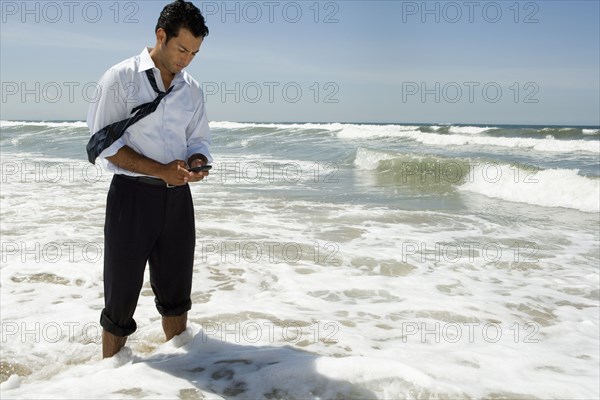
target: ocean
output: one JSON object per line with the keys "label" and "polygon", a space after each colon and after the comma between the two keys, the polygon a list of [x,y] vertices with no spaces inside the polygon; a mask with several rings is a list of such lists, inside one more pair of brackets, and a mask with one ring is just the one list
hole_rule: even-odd
{"label": "ocean", "polygon": [[112,173],[86,162],[85,148],[89,135],[85,122],[0,122],[1,131],[1,398],[361,399],[366,398],[395,399],[576,399],[600,397],[600,292],[600,128],[582,127],[430,124],[266,123],[212,121],[214,167],[206,181],[192,184],[196,215],[197,241],[189,330],[165,344],[147,273],[135,317],[139,327],[121,354],[101,361],[99,314],[103,306],[102,261],[105,202]]}

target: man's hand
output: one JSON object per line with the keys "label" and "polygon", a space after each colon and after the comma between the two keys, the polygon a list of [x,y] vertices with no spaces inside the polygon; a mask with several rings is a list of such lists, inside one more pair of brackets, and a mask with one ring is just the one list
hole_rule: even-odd
{"label": "man's hand", "polygon": [[121,168],[144,175],[153,176],[160,178],[168,184],[179,186],[191,182],[199,181],[209,174],[208,171],[193,173],[188,171],[188,163],[193,167],[206,165],[208,161],[204,155],[200,154],[195,154],[190,157],[187,164],[184,160],[175,160],[167,164],[163,164],[151,159],[136,152],[127,146],[124,146],[114,155],[106,159],[120,168]]}
{"label": "man's hand", "polygon": [[167,164],[164,164],[158,176],[161,179],[167,183],[167,184],[179,186],[187,183],[192,180],[191,175],[192,175],[187,169],[187,165],[185,161],[181,160],[175,160]]}

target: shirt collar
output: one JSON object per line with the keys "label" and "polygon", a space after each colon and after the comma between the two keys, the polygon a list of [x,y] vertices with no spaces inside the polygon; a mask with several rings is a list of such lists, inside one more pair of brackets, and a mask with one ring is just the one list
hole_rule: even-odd
{"label": "shirt collar", "polygon": [[138,72],[143,72],[149,69],[154,68],[155,68],[155,65],[149,53],[149,48],[145,47],[140,54],[140,59],[138,68]]}
{"label": "shirt collar", "polygon": [[[140,73],[152,68],[157,68],[155,64],[150,55],[150,49],[147,47],[145,47],[140,54],[140,59],[138,69]],[[182,72],[175,74],[172,85],[182,80],[188,84],[188,85],[192,86],[191,78],[187,72],[184,69]]]}

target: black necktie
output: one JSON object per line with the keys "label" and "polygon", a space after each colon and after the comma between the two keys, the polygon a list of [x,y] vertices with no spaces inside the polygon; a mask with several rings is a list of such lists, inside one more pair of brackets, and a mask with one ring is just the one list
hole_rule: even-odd
{"label": "black necktie", "polygon": [[90,139],[86,147],[89,162],[95,165],[95,161],[99,154],[122,136],[127,128],[156,110],[160,101],[173,89],[172,85],[165,93],[159,90],[152,68],[145,72],[152,87],[158,95],[152,102],[142,104],[132,109],[132,116],[126,119],[111,124],[103,128],[94,134]]}

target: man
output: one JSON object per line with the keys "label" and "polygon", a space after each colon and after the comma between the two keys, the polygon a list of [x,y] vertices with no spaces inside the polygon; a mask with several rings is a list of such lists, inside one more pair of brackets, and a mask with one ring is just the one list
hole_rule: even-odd
{"label": "man", "polygon": [[149,263],[151,287],[154,293],[156,306],[162,317],[162,324],[167,341],[186,330],[187,312],[191,307],[190,297],[195,243],[194,210],[188,183],[202,180],[209,172],[190,172],[187,168],[203,166],[213,162],[209,152],[210,135],[201,87],[185,70],[199,50],[208,30],[201,12],[190,2],[178,0],[163,8],[155,28],[156,42],[154,49],[146,48],[138,55],[113,66],[102,77],[99,83],[99,99],[90,106],[87,122],[92,134],[117,121],[129,118],[135,106],[157,100],[157,92],[168,92],[159,102],[156,110],[127,128],[121,137],[100,153],[99,157],[106,169],[115,172],[107,197],[105,225],[104,278],[105,307],[101,314],[100,322],[103,328],[102,349],[104,358],[113,356],[124,346],[127,337],[137,329],[133,316],[142,286],[145,264]]}

